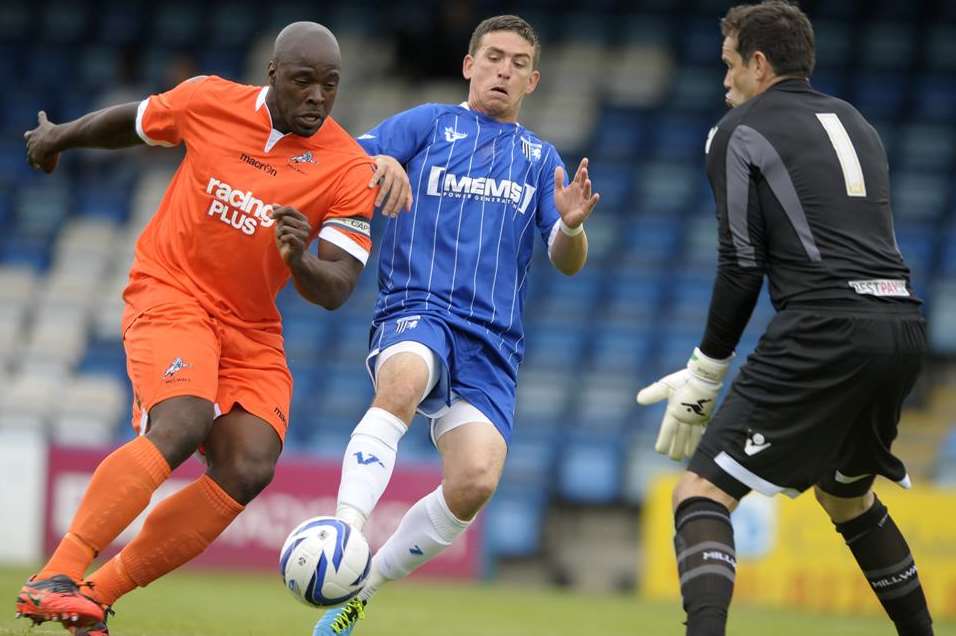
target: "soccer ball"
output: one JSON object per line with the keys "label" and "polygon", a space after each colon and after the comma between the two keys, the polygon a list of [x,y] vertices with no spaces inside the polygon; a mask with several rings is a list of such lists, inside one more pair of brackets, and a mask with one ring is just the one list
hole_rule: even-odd
{"label": "soccer ball", "polygon": [[279,568],[285,586],[299,601],[314,607],[332,607],[346,602],[355,596],[363,587],[371,568],[371,551],[364,537],[339,518],[327,516],[318,516],[303,522],[290,533],[281,550]]}

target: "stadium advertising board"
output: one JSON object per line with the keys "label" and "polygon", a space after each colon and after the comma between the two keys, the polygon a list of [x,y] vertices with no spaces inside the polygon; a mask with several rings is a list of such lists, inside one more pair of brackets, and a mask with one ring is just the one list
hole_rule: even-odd
{"label": "stadium advertising board", "polygon": [[[340,471],[339,462],[319,461],[291,456],[281,458],[272,484],[257,497],[216,542],[190,565],[278,570],[278,553],[288,533],[303,520],[319,514],[334,514]],[[50,450],[45,511],[44,542],[48,554],[67,529],[96,465],[107,454],[105,450],[74,449],[54,446]],[[368,524],[368,539],[373,549],[377,549],[397,526],[402,516],[414,502],[435,488],[442,478],[438,467],[408,467],[398,466],[384,495]],[[483,531],[478,521],[451,547],[414,574],[460,578],[476,578],[480,573],[480,545]],[[154,496],[150,508],[200,475],[204,468],[199,460],[192,458],[176,470]],[[118,539],[105,554],[113,554],[131,540],[145,519],[145,512]]]}
{"label": "stadium advertising board", "polygon": [[[883,614],[882,609],[847,548],[811,492],[806,492],[794,501],[781,496],[772,499],[756,494],[746,497],[733,515],[737,556],[737,573],[733,602],[755,603],[826,613],[853,614]],[[931,612],[937,617],[956,617],[956,515],[956,491],[915,487],[908,492],[884,480],[877,480],[876,491],[905,535],[912,551]],[[643,595],[649,599],[680,600],[673,549],[673,516],[671,510],[671,493],[676,477],[658,479],[649,491],[642,523],[644,564],[641,576]]]}

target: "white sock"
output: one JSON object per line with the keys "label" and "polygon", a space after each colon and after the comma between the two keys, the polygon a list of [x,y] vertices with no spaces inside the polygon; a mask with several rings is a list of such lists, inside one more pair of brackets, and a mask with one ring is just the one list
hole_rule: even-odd
{"label": "white sock", "polygon": [[453,515],[444,498],[442,486],[439,487],[415,503],[405,514],[396,530],[374,556],[368,583],[360,594],[360,598],[367,601],[382,583],[404,577],[420,566],[432,559],[453,543],[456,538],[467,529],[471,521],[461,521]]}
{"label": "white sock", "polygon": [[360,531],[389,483],[394,467],[399,441],[408,429],[402,420],[384,409],[371,407],[354,429],[344,455],[336,515]]}

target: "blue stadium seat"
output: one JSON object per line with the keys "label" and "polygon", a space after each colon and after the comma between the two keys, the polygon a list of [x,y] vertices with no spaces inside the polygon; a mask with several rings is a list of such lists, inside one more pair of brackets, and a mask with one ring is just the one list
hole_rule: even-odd
{"label": "blue stadium seat", "polygon": [[897,245],[911,271],[914,284],[926,282],[926,277],[935,254],[935,247],[936,239],[934,231],[930,229],[924,229],[919,226],[908,227],[904,225],[896,228]]}
{"label": "blue stadium seat", "polygon": [[541,492],[503,489],[496,493],[484,515],[487,549],[490,556],[501,558],[512,558],[533,556],[541,550],[541,535],[546,512],[547,499]]}
{"label": "blue stadium seat", "polygon": [[[657,215],[675,215],[684,210],[687,202],[696,192],[698,168],[686,162],[669,162],[647,161],[637,165],[635,176],[638,187],[636,191],[637,208],[642,212]],[[703,139],[699,142],[703,144]]]}
{"label": "blue stadium seat", "polygon": [[50,181],[45,187],[39,184],[25,186],[18,189],[16,202],[17,232],[20,236],[48,239],[60,228],[63,220],[69,212],[70,198],[70,190],[65,180],[61,179],[57,182]]}
{"label": "blue stadium seat", "polygon": [[[662,160],[686,161],[692,159],[696,159],[703,163],[704,150],[708,131],[718,121],[707,116],[703,117],[680,115],[663,115],[657,118],[654,128],[654,141],[655,155]],[[716,86],[720,86],[719,78],[715,78],[714,82]],[[713,110],[713,104],[709,104],[708,108]]]}
{"label": "blue stadium seat", "polygon": [[49,267],[50,261],[49,249],[51,244],[47,238],[33,238],[15,234],[3,238],[0,247],[1,261],[6,265],[10,265],[28,267],[35,270],[44,271]]}
{"label": "blue stadium seat", "polygon": [[929,337],[931,349],[938,354],[949,355],[956,355],[956,284],[951,279],[937,282],[932,291],[933,302],[929,306],[928,322],[929,326]]}
{"label": "blue stadium seat", "polygon": [[167,46],[187,45],[200,41],[203,34],[201,30],[202,18],[202,6],[181,2],[172,2],[158,5],[156,14],[153,19],[151,33],[155,42],[160,42]]}
{"label": "blue stadium seat", "polygon": [[[212,43],[218,46],[235,47],[247,47],[255,38],[259,27],[256,6],[239,2],[224,2],[216,4],[210,24],[212,28],[211,39]],[[339,29],[334,29],[337,34]]]}
{"label": "blue stadium seat", "polygon": [[318,400],[313,402],[317,414],[324,418],[333,417],[352,419],[356,422],[367,409],[371,401],[373,391],[367,372],[362,368],[354,369],[350,367],[337,365],[326,367],[326,376],[324,380],[324,387]]}
{"label": "blue stadium seat", "polygon": [[30,8],[32,3],[22,0],[20,1],[12,1],[4,3],[3,11],[0,11],[0,42],[13,43],[22,40],[32,40],[36,30],[32,24]]}
{"label": "blue stadium seat", "polygon": [[605,309],[604,315],[617,321],[625,321],[634,326],[641,324],[650,324],[659,313],[663,295],[663,291],[660,277],[653,275],[645,275],[637,271],[636,275],[623,275],[616,278],[613,283]]}
{"label": "blue stadium seat", "polygon": [[654,336],[652,332],[643,329],[639,331],[635,329],[627,330],[620,329],[613,331],[602,330],[596,335],[590,364],[588,366],[589,370],[604,373],[618,373],[623,375],[636,377],[644,366],[654,344]]}
{"label": "blue stadium seat", "polygon": [[562,498],[573,503],[608,504],[617,500],[621,492],[622,449],[618,441],[613,438],[586,437],[570,440],[565,447],[558,469],[558,492]]}
{"label": "blue stadium seat", "polygon": [[606,158],[597,154],[591,162],[591,170],[595,180],[601,179],[597,188],[601,194],[600,208],[601,212],[609,214],[613,213],[628,214],[633,210],[633,171],[627,162],[618,162],[610,158]]}
{"label": "blue stadium seat", "polygon": [[853,94],[851,100],[864,116],[870,119],[896,118],[901,111],[907,94],[908,78],[903,73],[885,72],[867,72],[854,75],[852,83],[852,90]]}
{"label": "blue stadium seat", "polygon": [[245,62],[245,50],[240,47],[219,47],[213,48],[207,47],[199,57],[198,66],[204,74],[215,75],[235,81],[241,81]]}
{"label": "blue stadium seat", "polygon": [[[851,50],[852,38],[850,32],[849,25],[845,22],[835,20],[819,19],[814,19],[815,51],[818,66],[822,68],[842,68],[851,56]],[[832,7],[845,3],[821,3],[826,7]]]}
{"label": "blue stadium seat", "polygon": [[515,432],[508,450],[508,457],[505,465],[500,487],[504,489],[531,489],[548,494],[553,483],[552,475],[555,461],[555,449],[550,436],[542,435],[522,428]]}
{"label": "blue stadium seat", "polygon": [[868,26],[865,30],[860,48],[861,59],[866,66],[873,68],[906,70],[910,68],[915,54],[915,47],[917,42],[916,33],[905,24],[890,22],[880,22]]}
{"label": "blue stadium seat", "polygon": [[[670,96],[667,100],[667,107],[669,112],[687,112],[700,113],[705,119],[704,132],[718,121],[722,114],[720,108],[724,101],[723,97],[722,76],[719,70],[711,66],[681,68],[674,77]],[[698,140],[698,150],[703,147],[703,142]]]}
{"label": "blue stadium seat", "polygon": [[928,41],[926,41],[926,51],[925,58],[929,67],[938,70],[947,70],[951,72],[956,69],[956,26],[951,22],[931,26]]}
{"label": "blue stadium seat", "polygon": [[956,152],[953,147],[956,142],[956,135],[951,127],[940,125],[911,124],[903,127],[900,132],[900,150],[898,163],[894,166],[895,170],[910,171],[923,171],[941,174],[951,172]]}
{"label": "blue stadium seat", "polygon": [[529,366],[541,368],[564,369],[573,369],[582,356],[587,334],[579,329],[552,330],[548,329],[535,329],[527,331],[527,342],[525,360]]}
{"label": "blue stadium seat", "polygon": [[597,125],[596,136],[592,144],[592,151],[595,157],[610,161],[628,159],[637,156],[644,139],[643,120],[639,113],[629,109],[619,108],[606,108],[601,114]]}
{"label": "blue stadium seat", "polygon": [[692,19],[682,21],[680,32],[680,57],[685,63],[705,65],[714,65],[718,61],[722,38],[720,31],[712,19]]}
{"label": "blue stadium seat", "polygon": [[313,361],[318,358],[318,354],[322,347],[322,338],[324,334],[318,329],[314,319],[293,315],[283,319],[283,332],[285,351],[289,361]]}
{"label": "blue stadium seat", "polygon": [[68,2],[56,2],[51,4],[45,3],[41,14],[43,18],[42,31],[42,39],[48,42],[67,43],[72,43],[77,41],[86,34],[88,25],[87,21],[92,14],[82,3]]}
{"label": "blue stadium seat", "polygon": [[92,45],[84,48],[78,57],[78,71],[80,80],[86,88],[103,90],[113,87],[119,78],[119,59],[116,51],[113,47],[101,45]]}
{"label": "blue stadium seat", "polygon": [[144,28],[148,15],[141,3],[116,0],[111,0],[102,6],[95,22],[98,27],[96,41],[111,45],[127,45],[142,41]]}
{"label": "blue stadium seat", "polygon": [[956,111],[956,81],[952,77],[952,73],[929,73],[919,77],[914,91],[915,107],[914,117],[921,121],[933,121],[945,124],[951,123],[952,113]]}
{"label": "blue stadium seat", "polygon": [[956,231],[950,231],[945,239],[942,243],[943,248],[941,261],[939,267],[938,274],[942,277],[953,279],[956,278]]}
{"label": "blue stadium seat", "polygon": [[892,185],[892,207],[896,218],[917,221],[922,221],[934,219],[941,215],[947,202],[950,182],[947,176],[938,176],[926,174],[922,172],[896,172]]}
{"label": "blue stadium seat", "polygon": [[846,80],[842,71],[828,68],[817,68],[814,72],[810,82],[811,86],[816,90],[843,99],[849,98]]}
{"label": "blue stadium seat", "polygon": [[629,15],[618,22],[620,28],[619,37],[623,45],[634,44],[639,44],[650,46],[670,47],[675,28],[674,22],[663,17],[647,12]]}
{"label": "blue stadium seat", "polygon": [[128,381],[125,353],[122,343],[118,340],[94,340],[89,342],[82,358],[76,369],[78,373],[109,375]]}

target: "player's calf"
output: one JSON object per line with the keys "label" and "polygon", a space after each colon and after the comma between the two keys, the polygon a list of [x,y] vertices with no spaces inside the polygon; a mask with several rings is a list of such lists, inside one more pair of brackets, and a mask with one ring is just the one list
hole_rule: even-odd
{"label": "player's calf", "polygon": [[873,503],[866,511],[854,518],[835,524],[837,530],[843,537],[876,595],[896,627],[900,636],[933,636],[932,622],[913,557],[903,536],[883,504],[873,494]]}
{"label": "player's calf", "polygon": [[687,636],[724,636],[728,610],[733,591],[736,569],[735,545],[729,511],[726,506],[706,497],[691,497],[680,502],[675,512],[675,548],[683,605],[687,615]]}

